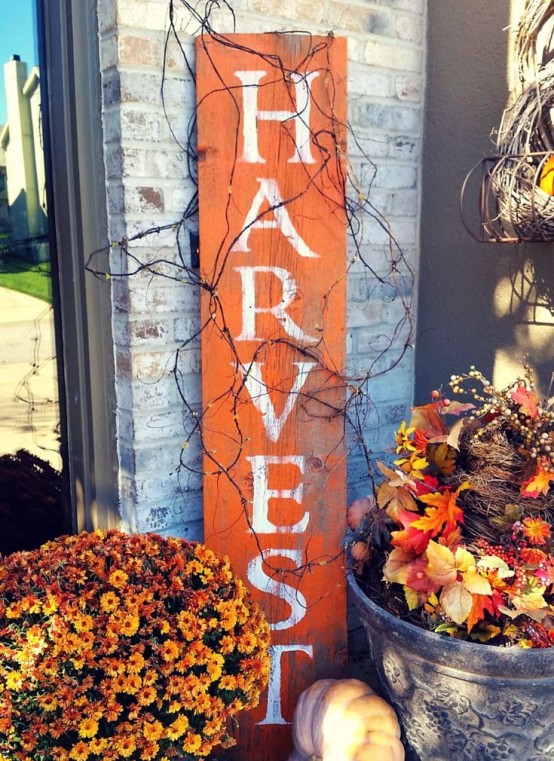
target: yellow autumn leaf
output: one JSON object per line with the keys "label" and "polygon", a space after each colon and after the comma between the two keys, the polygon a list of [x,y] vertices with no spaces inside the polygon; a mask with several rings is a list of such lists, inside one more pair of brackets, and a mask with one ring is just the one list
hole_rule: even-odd
{"label": "yellow autumn leaf", "polygon": [[545,585],[534,589],[527,593],[521,595],[517,595],[511,598],[511,602],[515,609],[519,611],[536,611],[547,607],[547,603],[543,595],[546,589]]}
{"label": "yellow autumn leaf", "polygon": [[463,582],[456,581],[443,588],[440,597],[440,602],[445,614],[449,616],[453,621],[459,625],[463,624],[469,615],[471,611],[473,603],[473,598],[471,594],[465,587]]}
{"label": "yellow autumn leaf", "polygon": [[485,555],[478,560],[477,567],[487,570],[495,570],[499,579],[509,578],[514,575],[514,571],[511,570],[505,561],[498,557],[493,555]]}
{"label": "yellow autumn leaf", "polygon": [[425,570],[430,579],[441,586],[447,585],[455,581],[457,574],[457,567],[455,557],[449,548],[434,541],[430,541],[427,548],[426,553],[428,564]]}
{"label": "yellow autumn leaf", "polygon": [[455,556],[454,556],[457,569],[462,572],[466,572],[470,569],[475,567],[475,558],[469,551],[462,547],[459,547],[456,551]]}
{"label": "yellow autumn leaf", "polygon": [[456,464],[456,450],[444,443],[437,445],[433,450],[432,448],[428,449],[429,461],[443,474],[450,474],[455,470]]}
{"label": "yellow autumn leaf", "polygon": [[487,579],[482,576],[475,570],[467,570],[463,576],[463,584],[466,590],[472,594],[487,595],[492,595],[492,589]]}
{"label": "yellow autumn leaf", "polygon": [[412,588],[408,586],[404,586],[404,591],[405,597],[409,610],[411,611],[417,608],[421,603],[417,591]]}

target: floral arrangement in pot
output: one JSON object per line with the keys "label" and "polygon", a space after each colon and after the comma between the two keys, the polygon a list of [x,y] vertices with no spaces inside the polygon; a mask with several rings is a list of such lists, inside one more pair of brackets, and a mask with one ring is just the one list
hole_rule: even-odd
{"label": "floral arrangement in pot", "polygon": [[384,478],[372,497],[354,502],[348,510],[348,522],[353,531],[349,543],[356,570],[369,586],[371,595],[390,611],[426,629],[477,642],[531,648],[554,647],[554,544],[552,534],[554,510],[554,408],[538,399],[529,369],[505,389],[498,390],[474,367],[467,374],[451,376],[449,394],[463,399],[455,402],[434,390],[431,403],[414,408],[410,423],[403,422],[395,435],[395,457],[391,467],[378,463]]}
{"label": "floral arrangement in pot", "polygon": [[0,760],[5,761],[90,761],[196,759],[208,756],[215,746],[234,744],[228,734],[229,722],[239,711],[255,706],[269,676],[269,628],[241,581],[235,577],[226,558],[221,559],[203,545],[155,535],[128,535],[115,530],[94,532],[59,538],[34,551],[15,553],[0,561]]}
{"label": "floral arrangement in pot", "polygon": [[448,396],[434,390],[430,404],[414,408],[411,420],[396,431],[392,464],[378,463],[383,479],[370,497],[354,501],[348,510],[349,542],[352,570],[348,577],[351,595],[368,636],[372,662],[383,694],[397,712],[408,761],[496,761],[524,758],[528,761],[550,761],[554,756],[554,549],[552,526],[554,510],[554,411],[549,403],[539,399],[529,370],[504,389],[498,390],[474,367],[467,374],[452,376]]}

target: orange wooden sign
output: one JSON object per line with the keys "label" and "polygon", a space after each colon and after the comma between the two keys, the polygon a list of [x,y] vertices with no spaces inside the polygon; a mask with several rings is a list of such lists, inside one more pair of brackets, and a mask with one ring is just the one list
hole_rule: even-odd
{"label": "orange wooden sign", "polygon": [[343,676],[346,656],[345,576],[341,553],[346,498],[342,371],[345,351],[346,218],[344,209],[346,96],[346,45],[343,39],[291,34],[266,34],[197,39],[197,73],[201,274],[202,280],[202,354],[205,542],[216,551],[230,556],[236,571],[245,579],[267,615],[272,631],[272,668],[269,688],[258,709],[241,715],[235,759],[242,761],[285,761],[291,746],[290,720],[300,692],[318,678]]}

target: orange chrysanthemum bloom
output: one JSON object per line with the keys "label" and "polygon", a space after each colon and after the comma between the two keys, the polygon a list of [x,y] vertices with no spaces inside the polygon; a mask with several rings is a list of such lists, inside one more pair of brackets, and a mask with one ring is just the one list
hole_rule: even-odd
{"label": "orange chrysanthemum bloom", "polygon": [[534,518],[528,517],[523,520],[523,533],[530,543],[536,545],[544,545],[551,538],[551,527],[542,518],[538,517]]}
{"label": "orange chrysanthemum bloom", "polygon": [[109,591],[101,596],[100,601],[101,610],[108,612],[112,612],[119,606],[120,602],[119,598],[113,591]]}
{"label": "orange chrysanthemum bloom", "polygon": [[86,761],[90,754],[89,746],[84,742],[81,741],[75,744],[69,753],[69,758],[75,761]]}
{"label": "orange chrysanthemum bloom", "polygon": [[111,584],[118,589],[122,589],[126,584],[128,580],[128,574],[122,570],[116,569],[109,575],[108,579]]}
{"label": "orange chrysanthemum bloom", "polygon": [[189,726],[189,721],[186,715],[182,714],[175,719],[169,726],[167,730],[167,734],[168,738],[172,740],[176,740],[180,738],[187,730]]}
{"label": "orange chrysanthemum bloom", "polygon": [[202,744],[202,739],[200,735],[195,733],[189,732],[185,740],[182,745],[182,749],[186,752],[192,754],[199,750]]}
{"label": "orange chrysanthemum bloom", "polygon": [[146,723],[143,727],[143,734],[146,739],[150,741],[154,741],[160,739],[164,734],[164,728],[160,721],[155,720],[155,721]]}
{"label": "orange chrysanthemum bloom", "polygon": [[150,686],[145,686],[137,693],[137,702],[142,706],[147,706],[151,704],[156,700],[157,694],[156,690]]}
{"label": "orange chrysanthemum bloom", "polygon": [[[183,743],[190,755],[206,757],[226,736],[226,723],[240,708],[255,706],[268,677],[250,664],[252,656],[268,660],[269,628],[240,580],[234,576],[226,560],[197,544],[151,535],[126,535],[118,531],[98,532],[63,537],[30,553],[18,553],[0,560],[0,627],[3,633],[0,670],[0,745],[6,759],[47,758],[58,761],[117,761],[138,756],[148,761],[166,761],[183,753]],[[236,682],[232,704],[221,676],[239,670],[242,688]],[[18,715],[23,731],[14,734],[12,716]],[[244,648],[255,650],[246,658]],[[208,725],[208,733],[199,730]]]}
{"label": "orange chrysanthemum bloom", "polygon": [[84,718],[79,727],[79,736],[82,738],[92,738],[97,734],[98,730],[98,723],[95,719],[91,718]]}
{"label": "orange chrysanthemum bloom", "polygon": [[136,749],[136,745],[135,741],[132,737],[128,736],[115,740],[115,748],[123,758],[128,758],[134,753]]}

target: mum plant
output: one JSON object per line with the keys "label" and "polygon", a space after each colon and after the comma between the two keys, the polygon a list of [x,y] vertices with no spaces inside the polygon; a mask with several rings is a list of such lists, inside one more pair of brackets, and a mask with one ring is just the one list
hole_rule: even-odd
{"label": "mum plant", "polygon": [[391,465],[377,464],[384,478],[371,497],[354,502],[348,510],[351,556],[369,595],[389,611],[427,629],[464,639],[491,644],[542,648],[554,646],[554,548],[551,529],[554,515],[554,408],[536,394],[530,369],[507,387],[499,391],[474,367],[467,374],[452,376],[448,395],[462,397],[454,401],[434,390],[431,403],[414,408],[410,422],[403,422],[395,435],[395,456]]}
{"label": "mum plant", "polygon": [[129,535],[113,530],[63,537],[30,552],[13,553],[0,562],[0,758],[4,761],[88,761],[196,759],[207,756],[216,745],[234,744],[227,732],[229,721],[240,711],[256,705],[269,677],[269,627],[241,581],[235,577],[226,558],[221,559],[203,545],[155,535]]}

